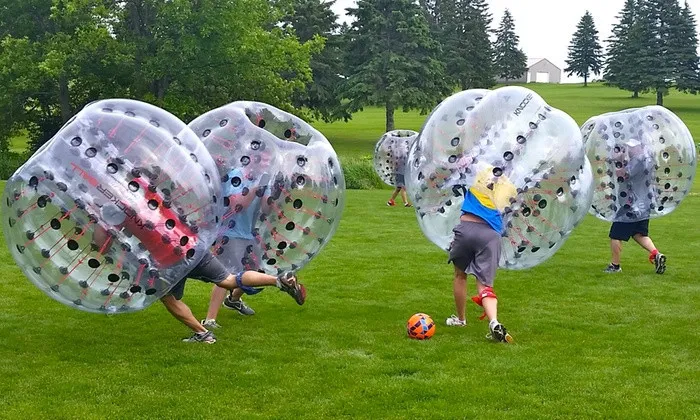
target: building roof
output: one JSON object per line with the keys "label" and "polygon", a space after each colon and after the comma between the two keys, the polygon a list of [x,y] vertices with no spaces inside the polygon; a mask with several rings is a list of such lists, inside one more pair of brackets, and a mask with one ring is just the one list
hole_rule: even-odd
{"label": "building roof", "polygon": [[535,65],[536,64],[544,60],[548,61],[551,64],[558,69],[561,70],[561,69],[549,60],[545,58],[528,58],[527,63],[527,65],[526,63],[528,69]]}

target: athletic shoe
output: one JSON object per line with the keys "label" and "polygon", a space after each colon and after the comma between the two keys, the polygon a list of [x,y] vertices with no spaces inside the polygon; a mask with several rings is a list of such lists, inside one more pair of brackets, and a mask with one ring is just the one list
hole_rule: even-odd
{"label": "athletic shoe", "polygon": [[615,267],[612,263],[608,265],[608,267],[603,271],[606,273],[618,273],[622,271],[620,266]]}
{"label": "athletic shoe", "polygon": [[200,324],[208,329],[217,329],[221,327],[222,326],[218,324],[215,319],[204,319],[200,321]]}
{"label": "athletic shoe", "polygon": [[245,315],[249,316],[255,314],[255,311],[246,304],[242,299],[236,300],[232,300],[230,296],[228,296],[223,303],[224,307],[230,309],[235,310],[241,315]]}
{"label": "athletic shoe", "polygon": [[395,202],[394,200],[391,200],[387,201],[387,206],[395,206]]}
{"label": "athletic shoe", "polygon": [[666,257],[664,254],[658,253],[655,255],[654,262],[657,275],[658,274],[662,274],[665,272],[666,268]]}
{"label": "athletic shoe", "polygon": [[492,328],[490,328],[490,333],[486,337],[495,341],[507,343],[511,344],[515,341],[503,325],[499,323]]}
{"label": "athletic shoe", "polygon": [[184,342],[194,342],[201,343],[212,344],[216,343],[216,339],[214,335],[211,331],[207,331],[204,333],[195,333],[191,336],[182,340]]}
{"label": "athletic shoe", "polygon": [[305,301],[306,297],[306,290],[304,286],[299,282],[293,272],[288,272],[283,274],[278,277],[278,286],[280,290],[287,293],[294,298],[298,305],[303,305]]}
{"label": "athletic shoe", "polygon": [[406,203],[405,202],[404,207],[408,208],[413,207],[412,204],[408,203]]}
{"label": "athletic shoe", "polygon": [[451,315],[446,321],[446,325],[449,326],[457,326],[462,327],[466,326],[466,320],[461,320],[455,315]]}

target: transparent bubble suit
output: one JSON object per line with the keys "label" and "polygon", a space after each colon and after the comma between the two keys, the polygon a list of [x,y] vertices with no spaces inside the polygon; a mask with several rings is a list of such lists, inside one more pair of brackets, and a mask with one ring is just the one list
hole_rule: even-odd
{"label": "transparent bubble suit", "polygon": [[418,135],[417,132],[409,130],[395,130],[386,133],[382,136],[375,146],[373,163],[375,171],[385,184],[392,186],[396,186],[396,175],[405,176],[405,168],[409,150],[411,145]]}
{"label": "transparent bubble suit", "polygon": [[188,124],[200,138],[212,156],[220,173],[223,198],[220,204],[225,212],[212,251],[231,270],[258,270],[275,275],[285,271],[301,269],[319,252],[332,237],[339,223],[344,205],[345,181],[337,156],[329,141],[319,132],[299,118],[266,104],[253,102],[235,102],[206,113]]}
{"label": "transparent bubble suit", "polygon": [[672,112],[660,106],[651,106],[600,115],[589,119],[581,128],[588,157],[593,167],[594,175],[594,193],[590,213],[603,220],[614,222],[631,222],[658,217],[671,213],[681,202],[691,189],[697,166],[696,145],[686,125]]}
{"label": "transparent bubble suit", "polygon": [[465,189],[479,185],[491,189],[495,183],[510,183],[515,191],[501,210],[505,228],[502,239],[501,268],[522,269],[538,265],[553,255],[589,210],[592,192],[592,172],[585,154],[579,128],[570,116],[549,106],[535,93],[522,87],[505,87],[494,91],[468,90],[449,97],[433,110],[409,153],[406,181],[409,194],[415,205],[419,224],[425,235],[442,250],[448,250],[453,237],[452,230],[459,222]]}
{"label": "transparent bubble suit", "polygon": [[176,117],[157,107],[136,101],[116,99],[96,102],[87,106],[67,123],[8,180],[3,197],[3,229],[11,254],[28,278],[47,295],[65,304],[88,312],[117,313],[143,309],[161,297],[197,263],[214,238],[219,217],[213,202],[221,193],[213,160],[194,134]]}

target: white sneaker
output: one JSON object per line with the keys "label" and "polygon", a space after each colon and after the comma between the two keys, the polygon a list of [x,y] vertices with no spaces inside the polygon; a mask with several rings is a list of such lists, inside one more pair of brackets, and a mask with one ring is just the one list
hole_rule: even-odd
{"label": "white sneaker", "polygon": [[204,319],[200,321],[201,325],[209,329],[216,329],[221,327],[222,326],[218,324],[215,319]]}
{"label": "white sneaker", "polygon": [[466,326],[466,320],[461,320],[455,315],[451,315],[446,321],[446,325],[449,326],[457,326],[462,327]]}

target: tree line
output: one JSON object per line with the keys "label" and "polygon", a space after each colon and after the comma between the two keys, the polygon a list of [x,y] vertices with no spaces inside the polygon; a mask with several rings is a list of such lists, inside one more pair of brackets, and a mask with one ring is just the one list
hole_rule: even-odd
{"label": "tree line", "polygon": [[[394,128],[393,116],[396,109],[428,111],[456,89],[491,88],[498,79],[517,80],[526,72],[526,57],[520,47],[512,15],[507,9],[495,30],[486,0],[360,0],[348,11],[352,23],[340,25],[329,0],[0,0],[0,152],[6,156],[9,138],[24,129],[28,134],[33,151],[47,141],[69,117],[93,100],[110,97],[132,98],[155,103],[187,121],[208,110],[235,100],[260,100],[306,117],[331,121],[349,118],[364,106],[377,105],[386,108],[386,131]],[[588,78],[603,71],[607,83],[634,93],[656,91],[660,102],[671,87],[694,94],[700,89],[695,18],[687,3],[682,6],[675,0],[627,0],[604,54],[591,14],[586,13],[577,27],[569,51],[566,72]]]}

